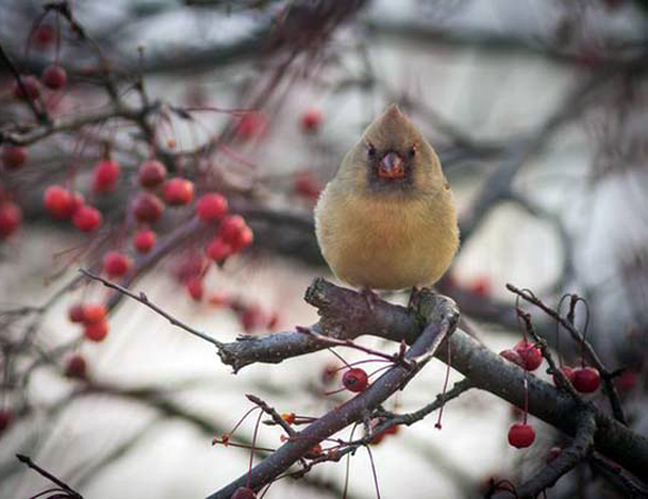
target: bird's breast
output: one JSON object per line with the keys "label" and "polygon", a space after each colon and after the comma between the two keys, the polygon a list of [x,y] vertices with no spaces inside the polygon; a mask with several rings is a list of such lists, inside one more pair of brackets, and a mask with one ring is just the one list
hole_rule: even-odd
{"label": "bird's breast", "polygon": [[325,258],[336,275],[341,279],[357,286],[364,286],[376,289],[400,289],[417,285],[431,284],[440,278],[450,264],[457,248],[458,238],[453,200],[440,196],[417,199],[362,197],[344,193],[325,192],[317,208],[317,235]]}

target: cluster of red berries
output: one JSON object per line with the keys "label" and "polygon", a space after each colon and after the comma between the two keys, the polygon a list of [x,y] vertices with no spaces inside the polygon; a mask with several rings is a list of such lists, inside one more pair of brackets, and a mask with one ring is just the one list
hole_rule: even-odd
{"label": "cluster of red berries", "polygon": [[78,323],[82,325],[84,329],[84,337],[90,341],[101,342],[106,338],[109,330],[107,318],[107,308],[102,304],[76,304],[71,306],[68,312],[69,320],[74,323]]}
{"label": "cluster of red berries", "polygon": [[46,67],[41,76],[40,80],[32,75],[22,75],[19,82],[17,79],[13,84],[12,89],[13,96],[17,99],[22,100],[37,100],[41,95],[43,86],[52,91],[59,91],[66,87],[67,81],[67,74],[64,68],[57,64],[53,64]]}

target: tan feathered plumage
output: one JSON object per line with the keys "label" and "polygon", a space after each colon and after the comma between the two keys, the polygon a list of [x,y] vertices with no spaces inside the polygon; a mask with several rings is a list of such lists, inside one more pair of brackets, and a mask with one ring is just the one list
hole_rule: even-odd
{"label": "tan feathered plumage", "polygon": [[[354,286],[376,289],[401,289],[413,286],[433,285],[441,277],[451,264],[459,244],[459,235],[454,197],[444,176],[436,153],[409,118],[404,115],[396,105],[392,106],[369,126],[358,143],[347,153],[336,175],[321,194],[315,209],[316,235],[325,260],[338,278]],[[382,163],[393,166],[395,157],[405,172],[389,173]]]}

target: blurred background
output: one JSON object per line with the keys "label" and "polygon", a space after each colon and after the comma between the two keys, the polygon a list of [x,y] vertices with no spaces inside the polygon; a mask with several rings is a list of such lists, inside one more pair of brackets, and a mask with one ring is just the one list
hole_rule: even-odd
{"label": "blurred background", "polygon": [[[107,252],[117,251],[131,267],[121,283],[142,292],[171,315],[224,342],[243,334],[267,334],[317,322],[316,311],[301,299],[314,276],[332,278],[319,252],[313,233],[312,209],[320,191],[371,120],[394,101],[421,127],[438,153],[460,206],[462,250],[438,289],[456,300],[482,340],[496,352],[513,346],[521,337],[507,283],[530,289],[554,306],[567,291],[585,297],[590,313],[579,307],[576,319],[611,370],[623,369],[617,380],[632,427],[647,435],[646,400],[648,188],[648,16],[647,3],[639,0],[396,0],[392,1],[160,0],[43,2],[0,0],[0,142],[3,166],[0,170],[0,497],[31,498],[51,485],[15,459],[15,453],[26,454],[89,498],[184,498],[205,496],[247,471],[250,449],[212,445],[212,438],[230,431],[251,406],[243,394],[255,393],[283,413],[318,416],[349,396],[324,394],[341,386],[339,377],[326,375],[341,362],[326,351],[272,365],[253,365],[234,375],[220,361],[213,347],[175,327],[146,307],[78,276],[79,266],[101,272]],[[557,431],[535,420],[538,439],[532,448],[515,451],[506,441],[507,428],[517,417],[511,406],[487,393],[471,391],[447,406],[441,432],[429,418],[372,446],[382,498],[481,497],[493,476],[519,483],[543,466],[550,449],[561,441]],[[191,179],[196,198],[213,191],[227,198],[230,212],[242,215],[254,236],[217,265],[204,250],[217,230],[196,220],[193,202],[173,208],[166,192],[157,192],[167,205],[159,221],[135,214],[142,162],[155,159],[164,164],[169,176]],[[376,498],[369,456],[360,450],[349,463],[319,465],[302,480],[280,480],[265,497],[341,497],[348,476],[348,498]],[[103,225],[79,230],[84,221],[57,219],[43,194],[54,185],[80,194],[102,214]],[[429,403],[442,390],[445,366],[436,360],[386,407],[407,412]],[[574,497],[580,485],[585,497],[614,497],[617,493],[585,467],[558,482],[549,497]],[[82,302],[108,306],[107,334],[98,339],[68,319],[71,306]],[[580,349],[566,338],[556,346],[556,327],[532,310],[539,329],[570,363],[576,362]],[[132,248],[135,233],[153,228],[158,240],[147,253]],[[107,189],[97,185],[98,165],[105,160],[119,165]],[[259,446],[276,449],[281,443],[276,428],[261,426]],[[25,100],[32,88],[16,88],[15,72],[31,76],[39,97]],[[232,440],[251,442],[255,417],[245,421]],[[52,65],[65,70],[66,82],[47,80],[43,72]],[[371,338],[362,343],[388,352],[395,347]],[[392,293],[387,299],[407,304],[407,294]],[[360,355],[343,352],[349,362]]]}

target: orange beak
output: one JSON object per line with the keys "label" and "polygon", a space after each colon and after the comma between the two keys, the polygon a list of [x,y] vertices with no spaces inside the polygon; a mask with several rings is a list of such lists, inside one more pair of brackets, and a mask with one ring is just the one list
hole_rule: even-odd
{"label": "orange beak", "polygon": [[381,178],[394,179],[405,177],[405,164],[402,158],[396,152],[389,152],[384,155],[380,162],[378,173]]}

